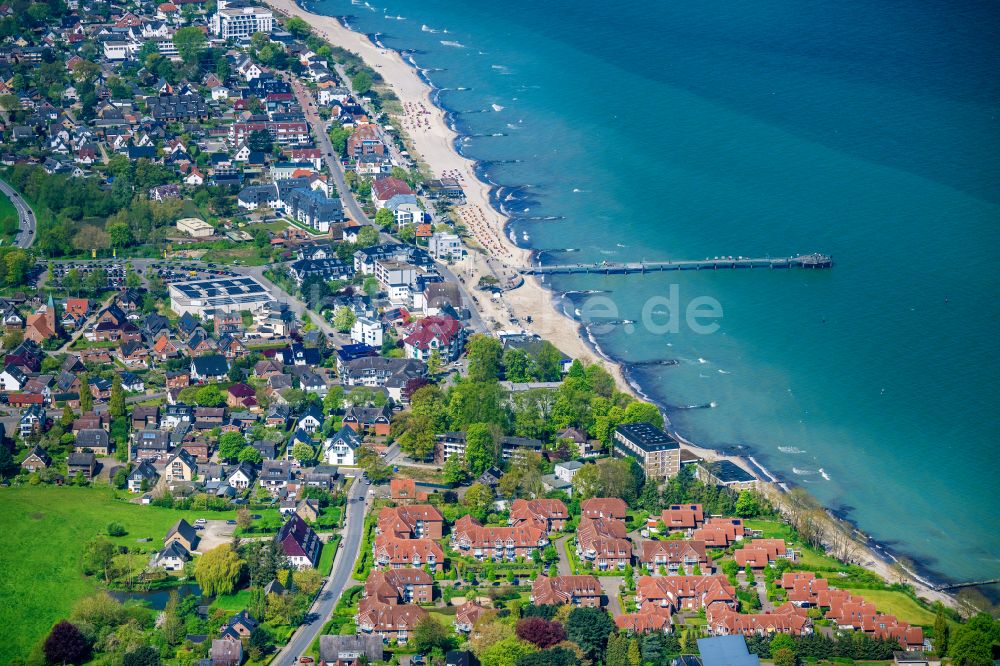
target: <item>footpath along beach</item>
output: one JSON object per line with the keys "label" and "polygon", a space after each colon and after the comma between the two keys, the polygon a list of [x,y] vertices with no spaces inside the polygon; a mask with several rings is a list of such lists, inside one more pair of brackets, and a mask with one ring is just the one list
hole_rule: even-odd
{"label": "footpath along beach", "polygon": [[[354,52],[379,74],[399,99],[405,115],[397,120],[410,141],[413,150],[436,178],[449,177],[459,181],[466,195],[466,203],[457,212],[486,255],[474,251],[455,267],[455,273],[474,286],[482,276],[501,276],[508,269],[531,264],[531,252],[514,244],[505,233],[506,217],[490,205],[490,187],[477,178],[474,161],[461,155],[456,148],[458,135],[447,123],[444,111],[432,103],[432,89],[396,51],[379,47],[362,34],[344,27],[337,18],[310,13],[291,0],[263,0],[281,15],[301,17],[323,38],[332,44]],[[641,398],[628,382],[617,364],[599,356],[583,339],[578,324],[556,308],[552,293],[541,285],[536,277],[526,275],[522,286],[505,292],[499,302],[483,297],[478,300],[478,308],[486,321],[495,321],[506,327],[511,316],[517,318],[520,326],[550,341],[567,355],[591,362],[602,362],[615,377],[621,390]],[[780,504],[786,487],[770,471],[741,457],[725,455],[682,439],[684,447],[703,459],[730,461],[771,483],[773,499]],[[890,561],[866,544],[859,544],[858,562],[892,583],[900,578]],[[932,584],[909,571],[908,581],[919,596],[957,608],[959,604],[954,596],[935,589]],[[853,527],[828,513],[831,529],[854,531]],[[529,315],[532,324],[524,323]]]}

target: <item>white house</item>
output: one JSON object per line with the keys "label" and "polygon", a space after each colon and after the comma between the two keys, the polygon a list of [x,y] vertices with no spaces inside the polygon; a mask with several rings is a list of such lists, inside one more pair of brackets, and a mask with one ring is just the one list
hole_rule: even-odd
{"label": "white house", "polygon": [[579,469],[583,467],[583,463],[576,461],[568,461],[564,462],[561,462],[555,465],[554,473],[555,477],[568,483],[572,483],[573,478]]}
{"label": "white house", "polygon": [[213,101],[224,100],[228,99],[230,92],[227,86],[216,86],[211,89],[211,95]]}
{"label": "white house", "polygon": [[360,317],[355,320],[351,330],[351,340],[360,344],[365,344],[374,347],[381,347],[383,343],[383,327],[381,321],[370,319],[366,317]]}
{"label": "white house", "polygon": [[355,431],[348,426],[344,426],[335,435],[324,442],[323,449],[323,456],[327,464],[342,466],[352,466],[356,465],[355,453],[360,445],[361,441]]}
{"label": "white house", "polygon": [[29,378],[18,368],[9,364],[0,374],[0,391],[20,391]]}
{"label": "white house", "polygon": [[154,554],[150,562],[151,566],[169,571],[174,571],[183,570],[184,566],[187,561],[191,560],[191,556],[185,547],[176,540],[169,543],[164,549]]}
{"label": "white house", "polygon": [[249,465],[241,464],[230,473],[227,479],[227,483],[233,488],[239,490],[243,490],[248,488],[255,482],[255,475],[252,468]]}

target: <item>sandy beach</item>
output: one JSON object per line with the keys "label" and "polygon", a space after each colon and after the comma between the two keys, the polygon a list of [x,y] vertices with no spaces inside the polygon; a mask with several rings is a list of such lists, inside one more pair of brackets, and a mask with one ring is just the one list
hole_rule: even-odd
{"label": "sandy beach", "polygon": [[[456,148],[457,134],[447,124],[444,111],[431,102],[432,89],[420,77],[415,69],[394,51],[376,46],[365,35],[345,28],[336,18],[313,14],[300,8],[291,0],[264,0],[275,10],[285,15],[302,17],[324,39],[357,54],[384,79],[399,99],[403,109],[403,116],[393,117],[393,123],[403,130],[413,150],[429,168],[434,177],[456,178],[466,193],[466,203],[456,213],[474,241],[468,257],[455,265],[454,270],[469,285],[475,285],[482,276],[502,277],[530,263],[530,252],[514,244],[505,233],[506,218],[490,204],[490,187],[476,176],[474,161],[460,155]],[[621,390],[640,397],[625,379],[620,366],[598,356],[581,337],[578,323],[559,312],[554,305],[552,292],[544,288],[535,277],[525,277],[523,284],[493,301],[482,292],[477,305],[485,320],[493,324],[497,330],[523,328],[550,341],[566,354],[585,361],[602,363],[615,377]],[[890,563],[868,545],[859,543],[855,560],[892,583],[900,579]],[[960,608],[956,598],[911,575],[907,579],[919,596]],[[762,476],[745,458],[724,455],[682,439],[682,444],[701,458],[709,460],[729,460],[758,476]],[[781,503],[781,488],[778,483],[770,483],[772,500]],[[849,525],[830,516],[830,530],[851,529]],[[533,323],[525,324],[525,317],[531,315]]]}
{"label": "sandy beach", "polygon": [[[407,134],[415,151],[436,177],[451,177],[459,180],[465,192],[467,203],[458,210],[457,214],[486,256],[473,250],[468,258],[456,265],[456,272],[473,285],[484,275],[501,276],[506,269],[530,264],[530,251],[517,246],[503,233],[507,219],[490,205],[490,187],[477,178],[473,161],[460,155],[455,147],[457,135],[447,124],[444,112],[431,102],[431,89],[397,52],[377,47],[364,35],[347,29],[335,18],[313,14],[302,9],[290,0],[267,0],[267,5],[284,14],[302,17],[324,38],[334,44],[355,52],[391,86],[403,107],[405,116],[392,119]],[[577,323],[557,312],[552,303],[552,293],[541,286],[534,277],[528,277],[519,288],[507,292],[497,301],[480,297],[479,305],[485,319],[495,321],[498,329],[520,327],[542,336],[570,356],[591,362],[602,361],[577,334]],[[615,364],[605,364],[616,377],[622,390],[632,391]],[[520,322],[515,326],[510,321],[511,312]],[[533,324],[525,325],[525,317],[531,315]]]}

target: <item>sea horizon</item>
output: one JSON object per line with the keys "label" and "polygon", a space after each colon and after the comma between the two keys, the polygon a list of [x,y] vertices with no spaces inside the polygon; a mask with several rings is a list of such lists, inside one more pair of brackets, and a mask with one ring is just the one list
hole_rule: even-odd
{"label": "sea horizon", "polygon": [[[776,123],[769,106],[752,114],[691,87],[668,86],[670,124],[628,125],[632,131],[667,132],[681,126],[670,145],[692,159],[663,162],[669,192],[696,185],[717,193],[720,181],[739,191],[736,205],[677,197],[660,210],[681,222],[655,227],[662,240],[637,245],[654,227],[646,224],[635,231],[619,220],[636,213],[609,168],[581,168],[563,178],[526,165],[622,164],[633,168],[636,162],[595,141],[576,147],[573,123],[561,115],[586,97],[566,94],[555,104],[540,92],[556,82],[538,75],[537,62],[560,64],[579,57],[578,67],[600,71],[602,60],[576,43],[546,42],[541,54],[537,35],[526,36],[516,52],[502,50],[503,40],[473,30],[483,8],[473,7],[468,18],[438,3],[372,2],[372,12],[346,0],[307,3],[309,10],[341,17],[378,44],[401,52],[435,91],[434,101],[447,112],[463,154],[475,160],[497,203],[511,217],[510,238],[546,262],[639,259],[625,254],[637,247],[646,259],[693,259],[716,255],[794,254],[809,251],[833,252],[837,265],[828,275],[757,271],[667,278],[578,276],[546,280],[558,307],[579,321],[577,310],[595,292],[613,297],[631,320],[644,303],[673,283],[689,298],[705,296],[717,299],[725,311],[720,333],[710,336],[625,334],[621,325],[581,333],[591,346],[622,367],[635,389],[664,408],[678,432],[702,446],[753,458],[785,482],[806,488],[839,517],[855,525],[889,553],[906,557],[921,575],[945,583],[1000,574],[995,535],[975,536],[974,524],[997,524],[997,509],[990,505],[991,423],[972,430],[960,419],[992,414],[987,379],[995,365],[984,330],[996,316],[996,305],[976,302],[977,284],[953,278],[910,285],[898,279],[899,256],[886,254],[884,267],[866,235],[901,238],[909,252],[937,236],[930,227],[919,229],[921,207],[943,214],[960,241],[942,249],[948,261],[964,255],[963,277],[977,276],[986,295],[998,281],[987,257],[997,245],[996,161],[984,160],[984,150],[997,142],[976,124],[966,140],[985,144],[941,161],[983,167],[961,183],[918,160],[902,165],[904,156],[874,157],[856,144],[865,127],[845,127],[854,134],[837,146],[839,130]],[[872,339],[909,349],[922,317],[948,327],[978,314],[979,323],[958,331],[971,359],[943,337],[941,355],[968,379],[966,389],[937,401],[908,394],[923,373],[930,384],[949,374],[941,358],[927,355],[927,374],[911,369],[857,380],[866,362],[879,365],[879,356],[860,353]],[[977,94],[955,93],[935,80],[928,93],[950,103],[911,121],[922,127],[995,99],[995,86]],[[746,135],[790,159],[791,167],[743,154]],[[708,29],[710,50],[722,49],[709,18],[690,11],[689,39]],[[821,200],[808,207],[773,184],[781,177]],[[796,207],[809,214],[813,243],[786,217]],[[948,545],[946,523],[956,512],[955,529],[981,542]],[[960,438],[983,465],[951,464]],[[811,83],[802,75],[786,96],[796,102]],[[877,321],[880,298],[895,308],[891,321]],[[825,187],[820,176],[834,173],[844,179],[841,188]],[[642,77],[622,72],[619,86],[640,86]],[[803,378],[802,365],[815,363],[818,382]],[[949,438],[946,411],[964,428]],[[932,422],[925,406],[938,402],[943,418]],[[839,310],[836,300],[851,292],[857,301]],[[759,71],[774,65],[764,44]],[[817,175],[804,175],[801,166],[817,159]],[[899,220],[885,220],[885,214],[903,202]],[[697,234],[696,214],[714,223]],[[870,394],[862,401],[855,390],[871,380]],[[905,209],[906,199],[924,190],[925,198]],[[727,222],[722,211],[735,211],[745,219]],[[926,469],[936,438],[939,460]],[[988,49],[983,68],[997,59],[996,48]],[[766,203],[784,204],[788,209],[769,214]],[[795,316],[781,316],[785,303],[794,307]],[[501,37],[516,39],[500,20]],[[552,138],[552,156],[538,137]],[[884,202],[869,190],[886,187]],[[920,454],[906,449],[907,441],[919,444]],[[857,419],[844,426],[843,417],[854,411]],[[760,10],[781,13],[780,2]],[[928,493],[906,486],[911,478]],[[775,173],[754,174],[763,164]],[[851,212],[860,223],[845,226]],[[777,316],[759,317],[769,307]],[[832,357],[817,359],[818,348]],[[618,139],[608,130],[607,145]],[[621,235],[607,232],[618,223]],[[872,512],[874,498],[884,507]]]}

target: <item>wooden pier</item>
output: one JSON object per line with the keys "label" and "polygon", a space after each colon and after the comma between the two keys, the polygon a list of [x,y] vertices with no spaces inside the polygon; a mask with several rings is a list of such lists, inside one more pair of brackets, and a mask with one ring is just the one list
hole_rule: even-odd
{"label": "wooden pier", "polygon": [[832,256],[817,254],[773,258],[725,257],[707,258],[703,260],[656,261],[647,261],[627,263],[604,262],[593,264],[572,264],[523,267],[517,270],[523,275],[578,274],[626,274],[674,271],[739,269],[763,268],[768,269],[783,269],[794,268],[817,269],[831,268],[833,264]]}

